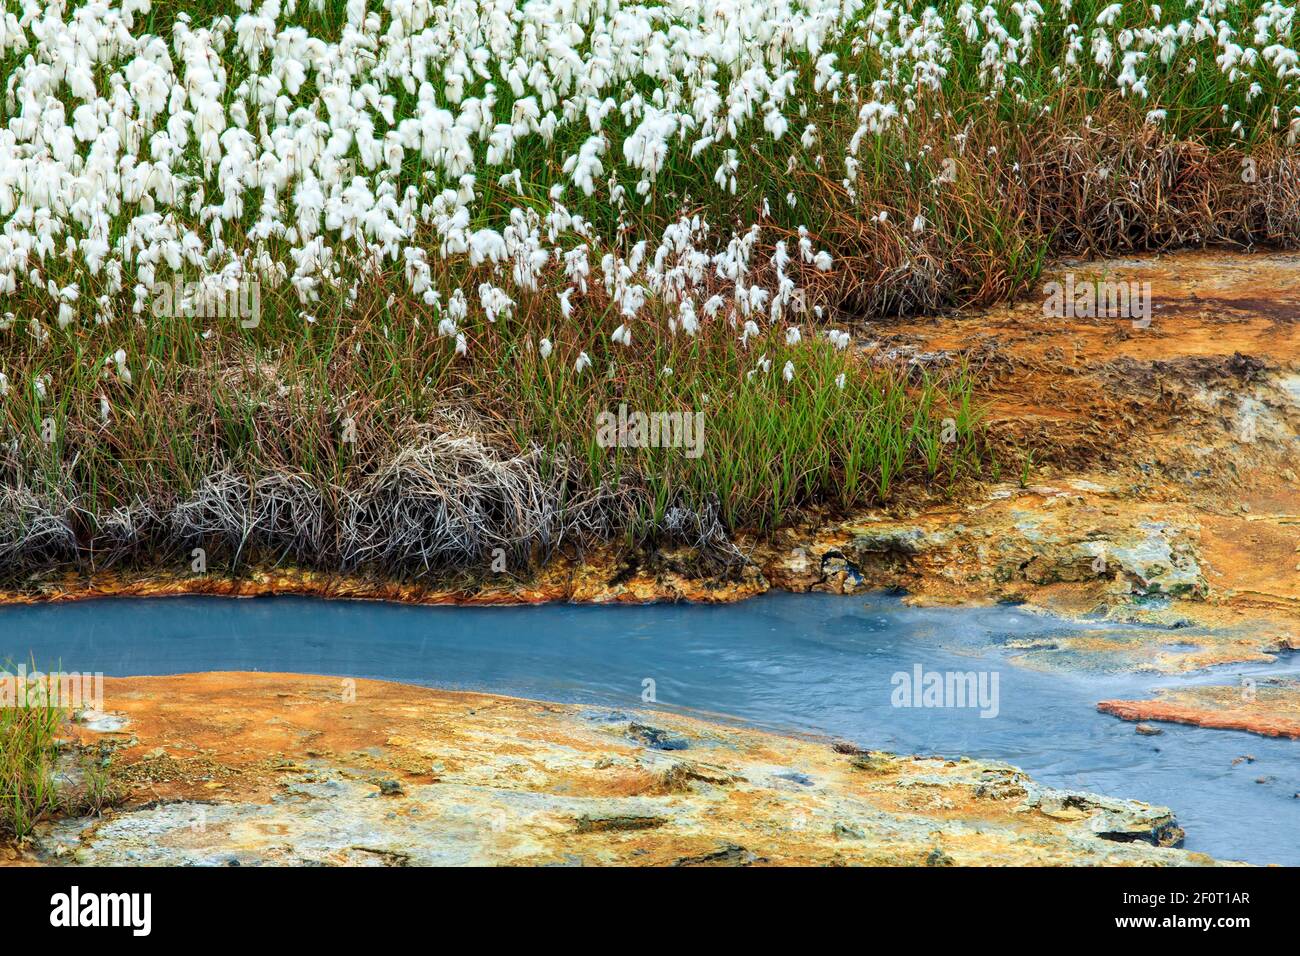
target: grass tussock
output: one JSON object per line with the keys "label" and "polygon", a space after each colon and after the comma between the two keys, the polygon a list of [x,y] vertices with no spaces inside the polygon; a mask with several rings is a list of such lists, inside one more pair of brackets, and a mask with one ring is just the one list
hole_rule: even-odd
{"label": "grass tussock", "polygon": [[0,836],[20,841],[28,836],[37,822],[60,805],[60,792],[56,777],[59,730],[67,716],[66,710],[43,701],[8,701],[0,710]]}
{"label": "grass tussock", "polygon": [[34,662],[28,670],[4,665],[0,670],[5,685],[0,695],[0,841],[24,842],[42,820],[59,813],[80,816],[99,813],[122,800],[123,790],[109,769],[109,754],[102,746],[91,748],[69,743],[61,737],[73,712],[41,678],[53,680],[51,673],[38,677]]}

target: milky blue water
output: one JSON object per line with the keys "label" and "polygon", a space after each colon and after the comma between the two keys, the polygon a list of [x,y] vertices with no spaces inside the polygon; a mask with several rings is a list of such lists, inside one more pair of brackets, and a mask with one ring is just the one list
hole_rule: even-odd
{"label": "milky blue water", "polygon": [[[1295,660],[1179,676],[1051,669],[1052,652],[1041,653],[1035,668],[1012,662],[1026,641],[1051,648],[1052,638],[1086,627],[1007,608],[915,610],[893,597],[774,594],[729,606],[663,605],[608,607],[557,605],[508,608],[430,607],[288,598],[237,601],[217,598],[123,599],[0,609],[0,661],[33,661],[41,667],[129,676],[217,670],[262,670],[375,678],[544,699],[632,708],[661,708],[726,717],[764,728],[846,738],[873,749],[1005,760],[1046,783],[1171,806],[1187,832],[1186,847],[1225,858],[1300,866],[1300,742],[1167,724],[1159,737],[1138,736],[1133,725],[1095,711],[1098,699],[1143,697],[1156,687],[1298,673]],[[998,676],[997,716],[982,718],[978,707],[896,707],[899,673],[913,675],[918,664],[928,672],[974,672]],[[654,702],[646,702],[647,681],[653,681]]]}

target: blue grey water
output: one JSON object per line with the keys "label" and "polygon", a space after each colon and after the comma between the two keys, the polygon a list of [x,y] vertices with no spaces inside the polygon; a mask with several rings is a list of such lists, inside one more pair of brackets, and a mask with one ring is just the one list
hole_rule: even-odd
{"label": "blue grey water", "polygon": [[[764,728],[845,738],[876,750],[967,756],[1013,762],[1046,784],[1144,800],[1172,807],[1187,833],[1186,846],[1223,858],[1300,866],[1300,742],[1165,723],[1159,737],[1136,735],[1133,725],[1095,711],[1098,699],[1143,697],[1156,687],[1297,672],[1294,660],[1178,676],[1053,667],[1052,638],[1086,627],[1009,608],[915,609],[892,596],[769,595],[736,605],[425,607],[281,597],[240,601],[216,598],[116,599],[71,604],[0,608],[0,660],[127,677],[218,670],[260,670],[376,678],[550,700],[629,708],[657,707],[728,718]],[[998,716],[984,719],[977,708],[896,708],[894,674],[912,674],[918,664],[925,670],[997,673]],[[1025,643],[1044,648],[1024,667]],[[647,679],[653,681],[655,703],[643,701]]]}

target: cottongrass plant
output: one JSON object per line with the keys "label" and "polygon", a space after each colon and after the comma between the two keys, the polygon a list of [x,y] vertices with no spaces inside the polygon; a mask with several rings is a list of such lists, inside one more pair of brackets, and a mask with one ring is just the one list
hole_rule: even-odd
{"label": "cottongrass plant", "polygon": [[[0,0],[0,574],[169,562],[203,545],[236,564],[253,560],[428,574],[481,562],[484,548],[536,556],[573,539],[676,532],[713,539],[682,516],[710,514],[727,529],[770,530],[807,505],[849,508],[889,498],[908,483],[944,487],[978,469],[984,449],[971,374],[874,363],[858,347],[880,317],[998,301],[1028,290],[1051,255],[1103,255],[1210,242],[1296,244],[1300,239],[1296,8],[1279,2],[968,3],[843,0],[527,0]],[[603,449],[595,441],[594,416],[624,401],[637,409],[704,413],[707,437],[697,460],[672,449]]]}

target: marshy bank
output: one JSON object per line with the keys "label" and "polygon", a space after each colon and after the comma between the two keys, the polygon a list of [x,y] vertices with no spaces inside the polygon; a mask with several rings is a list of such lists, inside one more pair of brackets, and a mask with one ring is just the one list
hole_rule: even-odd
{"label": "marshy bank", "polygon": [[[1047,262],[1215,244],[1292,248],[1300,237],[1294,10],[1278,4],[1196,3],[1177,15],[1143,3],[1014,7],[742,3],[738,5],[529,3],[503,14],[496,3],[381,3],[105,5],[24,1],[0,17],[0,71],[11,79],[0,105],[0,287],[0,574],[31,591],[30,575],[280,566],[418,580],[530,575],[554,552],[608,541],[693,546],[712,573],[736,572],[736,538],[769,534],[819,509],[842,514],[957,494],[973,482],[1030,477],[1055,447],[985,428],[986,353],[940,363],[878,349],[892,319],[999,303],[1032,293]],[[598,416],[624,405],[646,414],[704,415],[707,437],[697,458],[674,449],[602,448]]]}
{"label": "marshy bank", "polygon": [[[1222,637],[1205,644],[1201,663],[1243,659],[1297,644],[1296,514],[1300,514],[1300,364],[1300,258],[1290,254],[1203,252],[1062,265],[1047,276],[1120,279],[1150,286],[1153,318],[1143,329],[1110,316],[1053,317],[1033,300],[1000,309],[874,324],[862,342],[837,355],[867,365],[898,364],[914,379],[961,375],[964,394],[976,395],[985,464],[942,488],[925,479],[924,455],[885,502],[871,507],[807,503],[767,530],[734,529],[714,501],[698,509],[668,507],[663,531],[637,535],[636,493],[590,498],[575,512],[562,507],[563,482],[538,478],[546,455],[504,457],[490,442],[426,432],[398,466],[374,473],[360,497],[341,496],[349,521],[322,518],[329,494],[277,480],[262,487],[233,472],[173,508],[184,523],[123,524],[130,548],[114,563],[72,533],[76,511],[58,516],[59,558],[40,573],[11,574],[4,600],[193,593],[220,595],[298,594],[433,603],[731,601],[770,590],[905,589],[917,602],[1022,602],[1065,615],[1211,625]],[[686,459],[679,449],[600,449],[601,461],[662,454],[678,466],[723,461],[727,458]],[[747,460],[755,468],[780,468],[791,459],[767,452]],[[342,555],[372,559],[372,565],[339,572]],[[193,567],[196,546],[209,558],[202,572]],[[834,485],[843,477],[830,464],[822,474]],[[937,403],[929,420],[942,431]],[[171,536],[188,527],[182,547]]]}

